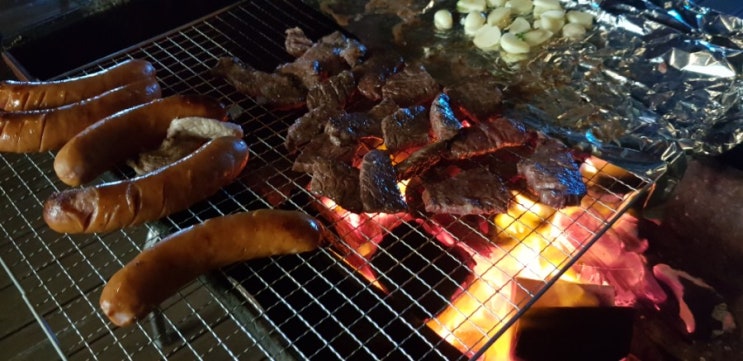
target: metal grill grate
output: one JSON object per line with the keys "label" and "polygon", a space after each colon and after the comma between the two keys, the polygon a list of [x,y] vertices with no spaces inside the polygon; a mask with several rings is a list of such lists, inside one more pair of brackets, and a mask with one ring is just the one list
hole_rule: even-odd
{"label": "metal grill grate", "polygon": [[[244,126],[252,156],[244,176],[210,199],[158,223],[95,236],[60,235],[48,229],[41,218],[41,202],[54,191],[64,188],[52,173],[53,154],[1,155],[0,190],[2,197],[0,258],[64,357],[76,359],[264,359],[268,354],[270,359],[453,359],[463,355],[426,325],[426,321],[450,305],[451,295],[471,292],[461,285],[472,271],[460,257],[412,222],[404,221],[385,236],[370,263],[390,292],[382,292],[359,275],[330,249],[302,255],[271,258],[233,266],[191,284],[163,304],[149,320],[128,328],[113,328],[98,308],[98,298],[105,281],[143,247],[166,234],[212,217],[239,211],[270,207],[300,209],[333,223],[317,205],[319,201],[304,189],[309,178],[291,171],[292,160],[281,151],[286,129],[299,114],[295,112],[273,112],[255,104],[222,81],[211,77],[208,72],[220,56],[233,55],[260,69],[269,70],[290,59],[283,49],[284,28],[301,26],[310,38],[317,38],[338,29],[325,18],[298,1],[247,1],[61,77],[91,72],[129,58],[145,58],[155,65],[164,94],[197,93],[210,95],[230,105],[237,122]],[[512,301],[504,285],[490,285],[489,299],[507,298],[509,311],[494,316],[486,329],[481,329],[477,348],[463,351],[469,356],[490,345],[536,298],[652,184],[643,178],[618,179],[599,171],[603,184],[598,188],[622,202],[610,204],[596,198],[591,200],[610,211],[598,220],[599,229],[585,229],[586,239],[576,240],[580,246],[568,252],[549,241],[541,248],[531,250],[535,257],[551,264],[555,271],[544,279],[542,289],[527,291],[527,300]],[[496,255],[485,268],[501,272],[502,262],[522,262],[508,246],[494,246]],[[465,219],[454,219],[454,224],[483,241],[490,239]],[[519,263],[516,272],[508,275],[509,280],[528,273],[527,264]],[[106,177],[127,176],[125,170]]]}

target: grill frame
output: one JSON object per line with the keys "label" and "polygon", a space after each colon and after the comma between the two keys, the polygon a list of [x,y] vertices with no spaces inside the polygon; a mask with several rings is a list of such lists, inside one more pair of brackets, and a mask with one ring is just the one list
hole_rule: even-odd
{"label": "grill frame", "polygon": [[[296,176],[288,171],[292,160],[274,147],[283,142],[283,134],[273,127],[287,127],[299,112],[275,112],[255,104],[222,81],[208,75],[208,68],[218,57],[231,54],[260,69],[268,70],[290,58],[283,50],[283,28],[300,25],[313,40],[339,28],[306,5],[295,1],[260,1],[241,2],[167,33],[56,77],[61,78],[93,72],[128,58],[145,58],[155,65],[164,95],[193,92],[215,96],[230,106],[239,123],[250,127],[246,133],[251,149],[250,167],[258,165],[259,174],[274,174],[268,179],[243,177],[216,195],[186,211],[157,222],[104,235],[81,236],[59,235],[48,229],[41,218],[41,205],[46,196],[65,187],[52,174],[53,153],[13,155],[0,155],[4,167],[0,174],[0,194],[6,201],[1,213],[6,221],[0,227],[7,241],[2,244],[0,259],[62,358],[211,358],[218,354],[227,358],[270,356],[275,359],[316,358],[327,354],[311,354],[294,346],[294,340],[266,310],[274,305],[260,304],[242,278],[245,272],[256,272],[253,266],[239,264],[203,277],[178,292],[147,320],[125,330],[112,327],[97,308],[97,297],[109,276],[142,249],[166,234],[212,217],[238,211],[279,206],[255,190],[261,188],[280,195],[286,186],[300,193],[299,199],[289,198],[288,206],[318,215],[308,203],[315,200]],[[542,289],[493,327],[499,329],[477,350],[470,350],[475,359],[502,335],[629,207],[652,189],[654,180],[638,175],[641,186],[623,185],[633,192],[603,222],[603,227],[556,266],[557,270],[545,283]],[[297,262],[314,269],[313,258],[321,265],[328,265],[364,297],[378,302],[390,312],[398,313],[396,308],[387,304],[389,300],[342,263],[331,249],[323,249],[310,255],[288,256],[263,261],[267,269]],[[379,357],[345,325],[343,330],[360,348],[352,356]],[[402,355],[410,359],[445,355],[438,348],[443,340],[428,342],[432,353],[409,355],[409,350],[401,348]],[[403,319],[402,325],[414,333],[423,333],[427,326]],[[329,267],[311,277],[333,287],[337,281],[326,276]],[[125,169],[104,176],[99,182],[130,176]],[[298,317],[308,328],[305,334],[322,335],[306,319]],[[286,296],[270,287],[272,281],[261,280],[278,299]],[[329,353],[340,358],[346,357],[330,346]],[[382,336],[394,343],[400,340],[383,332]],[[256,19],[260,24],[249,26],[245,19]],[[289,279],[301,287],[302,283],[287,272]],[[259,44],[254,52],[244,44]],[[365,321],[376,324],[373,317],[364,317]],[[237,22],[247,28],[231,26]],[[367,310],[355,308],[366,316]],[[325,308],[330,317],[335,313]]]}

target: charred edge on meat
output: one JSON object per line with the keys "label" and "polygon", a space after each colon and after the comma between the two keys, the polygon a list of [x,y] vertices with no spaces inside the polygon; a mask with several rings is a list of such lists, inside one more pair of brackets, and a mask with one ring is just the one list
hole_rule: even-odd
{"label": "charred edge on meat", "polygon": [[407,211],[407,204],[403,201],[403,196],[398,186],[396,173],[389,156],[386,152],[374,149],[368,152],[363,158],[360,168],[360,195],[365,212],[377,212],[392,213]]}

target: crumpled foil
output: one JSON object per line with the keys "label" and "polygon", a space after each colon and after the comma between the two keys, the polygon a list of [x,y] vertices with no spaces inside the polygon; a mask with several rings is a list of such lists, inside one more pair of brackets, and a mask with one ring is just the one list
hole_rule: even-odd
{"label": "crumpled foil", "polygon": [[[462,16],[455,13],[455,1],[327,1],[318,2],[319,8],[334,17],[339,23],[372,47],[381,47],[390,42],[408,57],[419,60],[444,84],[463,75],[462,67],[490,69],[503,80],[504,96],[509,114],[523,120],[533,127],[630,169],[645,173],[682,154],[715,155],[725,152],[743,141],[743,110],[741,104],[743,61],[743,20],[682,0],[646,0],[562,1],[564,8],[588,11],[596,16],[596,24],[583,41],[556,40],[533,52],[524,61],[510,61],[497,52],[486,53],[475,48],[460,26],[445,32],[435,32],[432,23],[433,13],[442,7],[453,11],[458,22]],[[410,11],[418,13],[418,18],[411,19]]]}

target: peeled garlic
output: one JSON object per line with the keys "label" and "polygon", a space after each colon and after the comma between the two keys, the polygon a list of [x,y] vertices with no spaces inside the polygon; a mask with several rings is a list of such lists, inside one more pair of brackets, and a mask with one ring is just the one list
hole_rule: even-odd
{"label": "peeled garlic", "polygon": [[481,12],[486,10],[486,0],[459,0],[456,4],[457,11],[461,13],[469,13],[475,11],[479,11]]}
{"label": "peeled garlic", "polygon": [[509,32],[502,35],[500,43],[502,49],[508,53],[517,54],[524,54],[529,52],[530,48],[529,44],[522,40],[518,38],[515,34]]}
{"label": "peeled garlic", "polygon": [[569,38],[575,40],[579,40],[585,37],[586,33],[586,29],[582,25],[574,23],[568,23],[563,26],[562,31],[563,37]]}
{"label": "peeled garlic", "polygon": [[465,34],[473,36],[485,23],[486,19],[481,12],[477,12],[473,11],[473,12],[468,13],[464,20],[464,28]]}
{"label": "peeled garlic", "polygon": [[561,10],[563,9],[559,1],[560,0],[534,0],[534,6],[533,13],[536,18],[540,17],[542,13],[546,11],[553,10]]}
{"label": "peeled garlic", "polygon": [[540,28],[550,31],[554,33],[558,33],[561,29],[565,23],[564,11],[560,10],[549,10],[544,12],[540,18]]}
{"label": "peeled garlic", "polygon": [[580,11],[572,10],[567,12],[566,18],[569,23],[581,24],[584,28],[588,29],[592,28],[594,18],[592,14]]}
{"label": "peeled garlic", "polygon": [[497,26],[501,28],[506,28],[511,22],[511,15],[512,11],[511,8],[503,7],[494,8],[490,13],[487,18],[487,24],[493,26]]}
{"label": "peeled garlic", "polygon": [[531,46],[536,46],[543,43],[552,37],[553,33],[547,30],[541,29],[535,29],[524,33],[523,37],[526,42]]}
{"label": "peeled garlic", "polygon": [[527,20],[525,18],[521,17],[517,17],[511,24],[507,29],[508,29],[508,31],[513,33],[518,34],[531,30],[531,26]]}
{"label": "peeled garlic", "polygon": [[514,13],[520,15],[526,15],[532,12],[533,4],[532,0],[511,0],[506,3],[506,7],[512,8]]}
{"label": "peeled garlic", "polygon": [[436,29],[443,30],[447,30],[452,28],[453,24],[453,20],[451,12],[444,9],[442,9],[437,11],[434,15],[434,25]]}
{"label": "peeled garlic", "polygon": [[499,47],[499,43],[501,38],[501,31],[497,26],[485,25],[479,29],[475,35],[473,42],[475,46],[483,50],[495,50]]}
{"label": "peeled garlic", "polygon": [[507,0],[487,0],[487,5],[492,8],[501,7],[502,7],[506,4]]}

